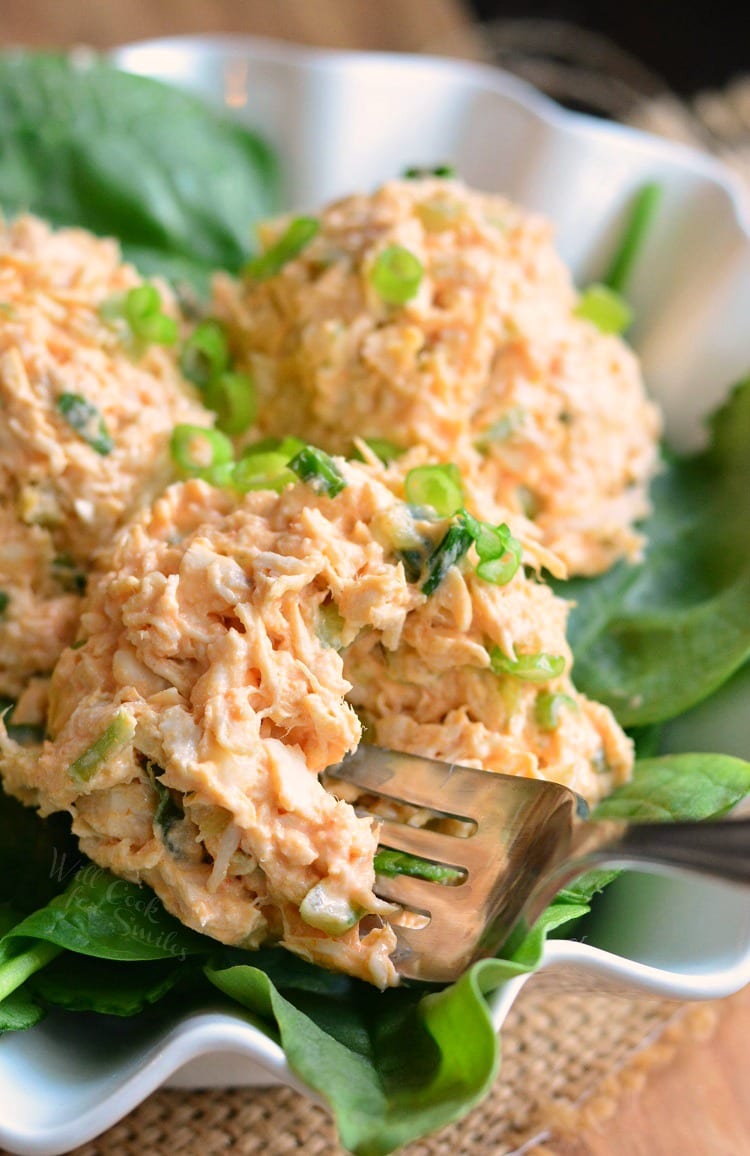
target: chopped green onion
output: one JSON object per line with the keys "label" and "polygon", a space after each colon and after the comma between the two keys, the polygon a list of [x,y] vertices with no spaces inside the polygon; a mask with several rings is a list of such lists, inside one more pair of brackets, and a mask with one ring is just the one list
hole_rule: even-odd
{"label": "chopped green onion", "polygon": [[522,556],[522,545],[512,534],[507,524],[503,523],[496,527],[481,522],[479,534],[475,540],[477,552],[480,560],[476,568],[476,572],[479,578],[499,586],[506,585],[514,576],[520,567]]}
{"label": "chopped green onion", "polygon": [[10,596],[5,590],[0,590],[0,620],[4,617],[10,602]]}
{"label": "chopped green onion", "polygon": [[622,334],[631,324],[633,317],[632,309],[626,301],[617,293],[603,284],[595,283],[584,290],[574,311],[575,315],[591,322],[602,332],[608,334]]}
{"label": "chopped green onion", "polygon": [[278,452],[257,453],[244,457],[233,467],[231,482],[235,489],[244,492],[259,490],[272,490],[279,493],[285,486],[296,482],[296,475],[288,468],[289,458],[286,453]]}
{"label": "chopped green onion", "polygon": [[237,488],[235,484],[235,474],[236,464],[233,460],[219,463],[202,471],[197,475],[216,488],[222,489]]}
{"label": "chopped green onion", "polygon": [[507,674],[523,680],[538,683],[544,683],[561,675],[565,669],[565,657],[540,652],[535,654],[523,654],[513,659],[504,654],[496,645],[490,652],[490,661],[492,670],[497,674]]}
{"label": "chopped green onion", "polygon": [[519,406],[514,406],[509,409],[496,421],[482,431],[475,442],[476,448],[483,450],[489,449],[492,444],[508,440],[525,422],[527,414],[526,410]]}
{"label": "chopped green onion", "polygon": [[655,183],[648,183],[642,187],[636,196],[629,215],[629,219],[623,236],[606,274],[603,279],[603,284],[615,292],[623,292],[657,208],[662,194],[662,187]]}
{"label": "chopped green onion", "polygon": [[299,912],[304,922],[332,936],[342,935],[357,924],[363,913],[355,909],[347,898],[332,895],[324,880],[310,889],[300,905]]}
{"label": "chopped green onion", "polygon": [[375,874],[391,877],[405,875],[450,886],[460,884],[465,878],[465,872],[457,868],[428,861],[407,853],[379,846],[374,857]]}
{"label": "chopped green onion", "polygon": [[194,330],[183,346],[180,359],[181,370],[186,378],[202,389],[230,368],[230,351],[225,331],[221,323],[213,319],[209,319],[200,323]]}
{"label": "chopped green onion", "polygon": [[524,516],[530,520],[534,520],[538,514],[540,509],[540,504],[535,494],[527,486],[519,485],[516,489],[517,499]]}
{"label": "chopped green onion", "polygon": [[[480,521],[464,510],[459,510],[458,516],[433,552],[427,562],[427,576],[421,591],[427,595],[432,594],[445,577],[450,566],[456,564],[466,553],[473,541],[480,559],[475,572],[483,580],[499,586],[507,584],[513,577],[521,565],[522,551],[521,544],[511,533],[507,524],[503,523],[495,527]],[[405,566],[409,560],[401,556]],[[417,556],[413,560],[416,569]],[[407,570],[407,577],[412,580]]]}
{"label": "chopped green onion", "polygon": [[250,377],[244,374],[232,372],[225,372],[208,384],[204,393],[204,399],[207,406],[217,414],[217,428],[230,435],[238,435],[244,432],[252,425],[256,415],[256,401],[254,385]]}
{"label": "chopped green onion", "polygon": [[165,771],[152,761],[148,759],[146,767],[151,782],[157,795],[157,804],[153,818],[153,823],[164,845],[171,854],[179,858],[179,849],[172,841],[170,837],[171,828],[184,819],[184,812],[182,808],[175,800],[171,791],[161,782],[160,777]]}
{"label": "chopped green onion", "polygon": [[453,464],[419,466],[408,471],[404,482],[406,500],[413,506],[430,506],[441,516],[446,517],[458,512],[464,502],[460,470]]}
{"label": "chopped green onion", "polygon": [[105,456],[112,452],[114,444],[99,410],[85,398],[77,394],[65,392],[59,396],[56,403],[58,411],[67,423],[81,438],[87,444],[100,455]]}
{"label": "chopped green onion", "polygon": [[424,567],[426,555],[425,550],[418,548],[406,548],[397,550],[397,560],[401,561],[404,568],[406,580],[411,583],[416,583],[420,578]]}
{"label": "chopped green onion", "polygon": [[88,782],[106,761],[110,757],[126,746],[132,740],[136,727],[135,720],[129,712],[120,710],[98,739],[71,764],[68,771],[70,777],[80,782]]}
{"label": "chopped green onion", "polygon": [[178,326],[176,320],[162,312],[160,295],[156,287],[147,282],[129,290],[125,296],[123,310],[124,316],[134,336],[143,341],[151,343],[170,345],[176,341],[178,334]]}
{"label": "chopped green onion", "polygon": [[87,581],[86,575],[68,554],[58,556],[53,559],[50,568],[53,577],[62,588],[69,592],[80,594],[85,593]]}
{"label": "chopped green onion", "polygon": [[423,266],[417,257],[402,246],[394,245],[383,249],[377,256],[370,272],[370,281],[376,292],[385,303],[392,305],[402,305],[413,298],[417,293],[423,277]]}
{"label": "chopped green onion", "polygon": [[316,218],[298,217],[293,220],[279,240],[266,251],[248,262],[243,271],[244,276],[257,281],[264,281],[276,275],[290,261],[298,256],[320,230],[320,223]]}
{"label": "chopped green onion", "polygon": [[243,450],[242,457],[244,458],[263,453],[274,452],[285,455],[287,462],[306,446],[305,442],[295,436],[288,436],[283,439],[268,437],[260,440],[248,446]]}
{"label": "chopped green onion", "polygon": [[550,731],[557,729],[560,721],[560,713],[563,708],[577,709],[577,704],[571,696],[563,693],[543,692],[538,695],[535,704],[535,720],[540,729]]}
{"label": "chopped green onion", "polygon": [[442,179],[450,179],[455,178],[456,172],[455,167],[445,164],[432,167],[411,166],[405,169],[403,173],[403,178],[410,180],[428,178],[432,177]]}
{"label": "chopped green onion", "polygon": [[322,450],[308,445],[298,452],[288,463],[289,467],[300,479],[308,484],[317,494],[324,494],[332,498],[338,495],[346,486],[346,482],[332,458]]}
{"label": "chopped green onion", "polygon": [[423,594],[430,596],[442,582],[451,566],[455,565],[465,556],[474,540],[474,533],[463,517],[452,524],[427,561],[427,576],[421,588]]}
{"label": "chopped green onion", "polygon": [[[375,437],[362,439],[365,443],[380,460],[386,465],[397,458],[404,453],[404,450],[388,439]],[[359,450],[355,447],[351,456],[360,461],[364,460],[363,456]]]}
{"label": "chopped green onion", "polygon": [[340,650],[342,646],[342,635],[345,625],[345,620],[341,615],[335,602],[328,602],[318,607],[316,621],[316,635],[323,646],[332,649]]}
{"label": "chopped green onion", "polygon": [[229,438],[219,431],[189,424],[180,424],[174,428],[170,442],[170,453],[175,464],[186,473],[200,477],[204,472],[233,461],[234,451]]}

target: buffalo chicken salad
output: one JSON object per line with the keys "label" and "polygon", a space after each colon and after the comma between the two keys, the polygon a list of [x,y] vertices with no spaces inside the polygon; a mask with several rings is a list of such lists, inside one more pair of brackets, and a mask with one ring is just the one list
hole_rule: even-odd
{"label": "buffalo chicken salad", "polygon": [[[5,792],[46,820],[3,800],[9,824],[34,825],[39,857],[70,855],[71,877],[47,879],[32,903],[22,887],[0,897],[0,1031],[34,1026],[49,1007],[136,1015],[156,1000],[193,999],[210,984],[274,1025],[296,1071],[315,1086],[313,1054],[323,1046],[342,1079],[326,1089],[345,1143],[357,1151],[384,1152],[465,1111],[488,1084],[495,1060],[480,1064],[453,1099],[439,1098],[437,1072],[455,1046],[441,1034],[439,1008],[456,1004],[479,1040],[489,1023],[483,993],[535,964],[545,935],[584,914],[604,878],[589,878],[562,894],[510,959],[485,961],[440,994],[398,983],[392,906],[378,897],[378,874],[416,873],[430,865],[378,848],[383,805],[325,785],[320,775],[364,742],[499,773],[554,780],[575,790],[596,813],[636,816],[657,799],[664,818],[704,818],[726,811],[750,790],[748,765],[721,755],[636,758],[647,745],[658,752],[658,725],[711,693],[743,663],[750,646],[714,626],[714,665],[677,693],[663,676],[648,695],[627,686],[615,664],[592,662],[630,613],[623,590],[655,587],[664,642],[647,678],[672,661],[669,643],[705,629],[706,605],[722,600],[725,627],[750,568],[740,545],[722,574],[699,580],[676,608],[652,577],[675,505],[699,483],[711,501],[672,551],[693,568],[718,530],[710,513],[737,493],[738,429],[749,423],[747,386],[741,384],[713,422],[711,446],[694,458],[665,463],[660,454],[661,420],[623,333],[630,311],[612,277],[581,292],[558,256],[550,223],[497,195],[471,189],[451,170],[404,175],[322,207],[316,215],[272,217],[258,225],[258,251],[215,263],[197,292],[175,273],[173,253],[132,264],[97,220],[43,220],[45,202],[10,205],[0,239],[0,692],[7,701],[0,739],[0,772]],[[399,1097],[372,1016],[425,1053],[422,1085]],[[147,886],[155,895],[146,935],[133,901],[129,934],[118,934],[118,906]],[[248,146],[238,178],[257,183],[264,153]],[[110,78],[104,66],[65,83],[95,86]],[[89,968],[98,975],[92,999],[73,978]],[[640,639],[622,669],[637,683]],[[429,824],[431,813],[393,814],[386,817]],[[578,683],[576,641],[590,652]],[[31,71],[62,66],[30,57]],[[648,627],[635,614],[629,635]],[[354,1042],[353,1022],[371,1043]]]}

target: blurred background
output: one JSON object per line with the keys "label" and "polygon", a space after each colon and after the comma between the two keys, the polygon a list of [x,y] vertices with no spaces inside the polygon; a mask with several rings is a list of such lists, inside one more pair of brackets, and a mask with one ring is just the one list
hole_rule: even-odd
{"label": "blurred background", "polygon": [[98,48],[157,36],[227,32],[283,38],[322,46],[433,53],[487,60],[519,74],[566,105],[632,123],[677,139],[712,149],[750,178],[750,7],[745,0],[696,0],[688,6],[679,0],[462,0],[116,0],[3,0],[0,43],[66,47],[83,43]]}
{"label": "blurred background", "polygon": [[678,95],[690,96],[703,89],[722,86],[732,77],[750,69],[750,8],[743,2],[704,2],[686,4],[677,0],[632,0],[626,4],[618,0],[536,0],[517,2],[510,0],[472,0],[471,7],[481,21],[513,21],[519,41],[530,46],[536,42],[533,24],[540,39],[546,34],[550,50],[557,32],[567,45],[576,34],[569,28],[566,36],[564,24],[593,35],[580,37],[581,56],[596,52],[596,44],[610,43],[612,50],[609,59],[617,66],[617,48],[631,55]]}
{"label": "blurred background", "polygon": [[624,67],[623,53],[631,55],[653,77],[684,97],[704,89],[723,86],[730,78],[750,70],[750,9],[744,0],[699,0],[687,5],[679,0],[482,0],[116,0],[3,0],[0,39],[6,43],[65,44],[84,42],[103,48],[119,40],[191,32],[243,32],[259,35],[283,35],[309,43],[417,51],[434,45],[461,54],[471,49],[464,26],[481,21],[476,39],[504,54],[560,54],[561,60],[599,58],[610,48],[615,80],[619,79],[617,60]]}

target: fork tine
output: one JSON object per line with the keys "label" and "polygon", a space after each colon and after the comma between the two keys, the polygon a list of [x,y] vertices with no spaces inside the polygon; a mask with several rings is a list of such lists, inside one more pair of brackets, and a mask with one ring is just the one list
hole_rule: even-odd
{"label": "fork tine", "polygon": [[423,928],[396,928],[398,946],[392,957],[399,973],[403,978],[435,983],[453,982],[463,972],[470,961],[472,945],[476,936],[473,927],[464,933],[459,926],[448,947],[446,943],[445,927],[434,921]]}
{"label": "fork tine", "polygon": [[[384,876],[377,876],[375,891],[378,896],[384,899],[429,915],[435,906],[435,892],[441,885],[415,877],[402,875],[393,878]],[[445,888],[453,892],[460,888]]]}
{"label": "fork tine", "polygon": [[420,828],[401,823],[386,821],[381,824],[379,835],[379,843],[398,851],[454,867],[466,869],[466,864],[462,862],[462,846],[466,840],[434,831],[430,829]]}
{"label": "fork tine", "polygon": [[361,745],[354,754],[348,756],[343,762],[327,769],[326,777],[351,782],[366,792],[372,792],[416,807],[445,812],[458,817],[479,819],[482,808],[465,809],[470,805],[466,776],[470,776],[471,784],[478,789],[486,776],[486,772],[444,763],[424,757],[400,753],[369,745]]}
{"label": "fork tine", "polygon": [[375,889],[378,896],[429,917],[426,926],[410,927],[393,920],[398,946],[392,957],[401,976],[432,982],[446,982],[458,977],[475,958],[495,951],[513,926],[550,863],[567,851],[577,810],[577,796],[562,784],[483,771],[366,745],[325,774],[335,795],[335,779],[353,784],[361,792],[447,816],[474,821],[475,831],[467,837],[389,820],[381,824],[378,842],[401,852],[467,872],[465,879],[452,885],[402,874],[395,877],[378,876]]}

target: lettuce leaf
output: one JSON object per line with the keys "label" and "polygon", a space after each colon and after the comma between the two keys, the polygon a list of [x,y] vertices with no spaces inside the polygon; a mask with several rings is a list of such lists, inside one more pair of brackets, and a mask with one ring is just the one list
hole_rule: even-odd
{"label": "lettuce leaf", "polygon": [[750,657],[750,437],[750,377],[739,384],[710,422],[710,446],[698,455],[668,462],[652,489],[653,513],[643,526],[649,544],[642,564],[620,563],[602,577],[554,583],[558,593],[576,602],[569,621],[569,637],[574,655],[574,680],[583,693],[609,706],[623,726],[642,726],[674,718],[715,691]]}

